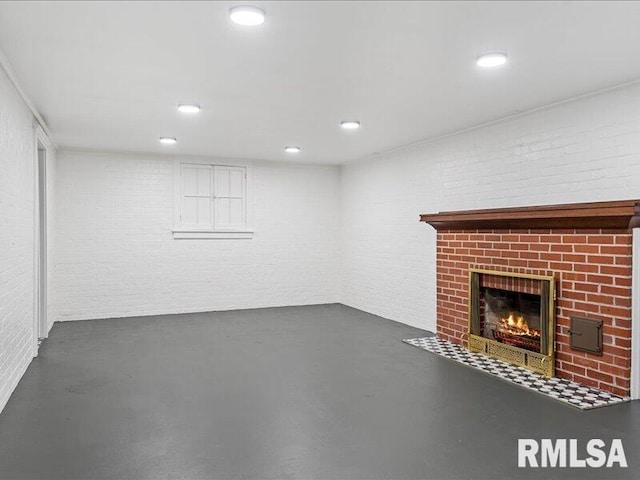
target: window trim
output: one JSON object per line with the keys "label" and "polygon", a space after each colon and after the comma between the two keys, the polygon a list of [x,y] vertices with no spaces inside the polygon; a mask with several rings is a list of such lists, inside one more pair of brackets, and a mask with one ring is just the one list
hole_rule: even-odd
{"label": "window trim", "polygon": [[[172,234],[174,239],[252,239],[254,234],[253,225],[253,198],[252,194],[253,174],[252,166],[248,163],[223,160],[218,161],[211,159],[187,158],[182,158],[173,160],[173,221]],[[214,172],[216,167],[242,167],[246,169],[245,192],[245,219],[244,228],[220,229],[215,229],[215,218],[213,228],[196,228],[183,226],[180,219],[182,196],[182,164],[204,165],[211,166]],[[212,174],[212,183],[214,178]]]}

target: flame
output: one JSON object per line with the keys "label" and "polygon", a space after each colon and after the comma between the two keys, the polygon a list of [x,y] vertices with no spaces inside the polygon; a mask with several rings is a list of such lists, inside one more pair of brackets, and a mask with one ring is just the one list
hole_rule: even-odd
{"label": "flame", "polygon": [[523,336],[541,337],[540,331],[530,328],[523,316],[516,316],[515,312],[510,312],[508,318],[502,318],[500,324],[500,328],[505,331],[513,335]]}

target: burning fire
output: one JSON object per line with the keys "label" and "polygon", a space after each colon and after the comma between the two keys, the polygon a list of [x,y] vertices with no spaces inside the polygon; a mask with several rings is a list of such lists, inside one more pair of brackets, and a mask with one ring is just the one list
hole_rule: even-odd
{"label": "burning fire", "polygon": [[507,318],[502,318],[500,324],[500,329],[507,332],[512,335],[523,336],[540,337],[541,335],[540,331],[530,328],[527,323],[522,316],[517,316],[512,311]]}

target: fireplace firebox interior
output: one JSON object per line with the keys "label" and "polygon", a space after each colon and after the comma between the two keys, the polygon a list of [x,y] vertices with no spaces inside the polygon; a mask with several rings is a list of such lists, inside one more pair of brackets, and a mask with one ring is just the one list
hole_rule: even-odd
{"label": "fireplace firebox interior", "polygon": [[540,352],[541,340],[540,311],[540,296],[536,295],[486,287],[481,287],[480,295],[481,303],[481,334],[486,338],[494,339],[499,342],[515,346],[536,352]]}
{"label": "fireplace firebox interior", "polygon": [[526,275],[480,270],[471,270],[469,286],[470,294],[469,329],[468,345],[470,350],[487,354],[549,376],[554,375],[554,281],[553,277]]}

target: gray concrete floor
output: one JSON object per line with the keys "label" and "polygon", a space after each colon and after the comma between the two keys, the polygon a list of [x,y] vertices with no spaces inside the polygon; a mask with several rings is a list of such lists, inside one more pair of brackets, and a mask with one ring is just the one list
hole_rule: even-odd
{"label": "gray concrete floor", "polygon": [[[328,305],[64,323],[57,323],[0,417],[0,478],[85,479],[200,479],[278,478],[356,479],[393,478],[455,479],[544,478],[640,478],[640,403],[636,402],[584,412],[403,343],[399,340],[426,332],[340,305]],[[526,470],[517,468],[517,438],[622,438],[630,469]]]}

